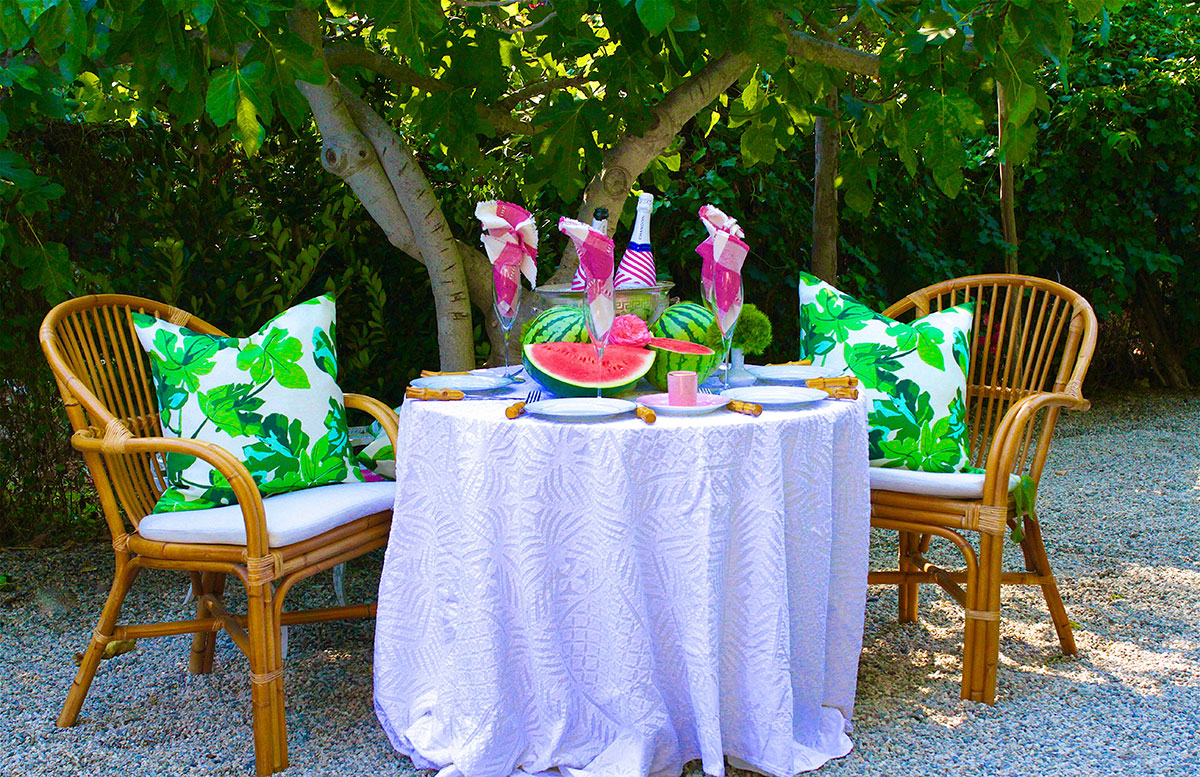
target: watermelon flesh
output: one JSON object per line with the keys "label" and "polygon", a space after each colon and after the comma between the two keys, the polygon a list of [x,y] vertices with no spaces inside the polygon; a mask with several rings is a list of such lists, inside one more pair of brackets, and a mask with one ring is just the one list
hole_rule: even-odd
{"label": "watermelon flesh", "polygon": [[527,373],[547,390],[559,396],[595,396],[598,385],[604,396],[615,396],[633,387],[652,367],[655,361],[655,351],[631,346],[611,345],[605,349],[602,365],[597,365],[597,351],[591,343],[546,342],[526,344],[523,349],[523,361]]}
{"label": "watermelon flesh", "polygon": [[669,372],[686,370],[696,372],[698,382],[702,382],[716,369],[721,356],[706,346],[682,340],[667,338],[653,338],[647,347],[656,354],[654,362],[646,376],[647,380],[661,391],[666,391],[668,386],[667,376]]}

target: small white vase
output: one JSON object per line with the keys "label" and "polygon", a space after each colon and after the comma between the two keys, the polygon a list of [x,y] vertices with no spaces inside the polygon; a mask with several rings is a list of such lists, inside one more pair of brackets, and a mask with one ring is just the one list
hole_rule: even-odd
{"label": "small white vase", "polygon": [[728,382],[731,387],[738,387],[751,385],[757,380],[750,372],[745,369],[745,362],[743,350],[736,348],[732,348],[730,357],[731,363]]}

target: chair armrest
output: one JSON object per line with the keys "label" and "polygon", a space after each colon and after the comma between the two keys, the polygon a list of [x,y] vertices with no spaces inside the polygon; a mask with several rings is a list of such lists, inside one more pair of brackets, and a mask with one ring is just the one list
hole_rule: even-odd
{"label": "chair armrest", "polygon": [[1012,405],[1001,419],[988,452],[984,490],[984,502],[993,505],[1006,505],[1008,497],[1008,480],[1013,471],[1026,431],[1041,410],[1055,407],[1083,411],[1090,409],[1090,402],[1075,393],[1044,393],[1023,398]]}
{"label": "chair armrest", "polygon": [[344,397],[345,408],[361,410],[372,416],[381,426],[389,438],[394,452],[398,452],[397,444],[398,430],[398,416],[394,410],[378,400],[362,394],[346,393]]}
{"label": "chair armrest", "polygon": [[232,453],[216,444],[200,440],[169,437],[131,437],[122,425],[115,422],[109,424],[105,435],[100,436],[91,430],[79,430],[71,438],[72,446],[81,452],[111,455],[161,453],[175,453],[191,455],[209,464],[228,480],[243,514],[247,540],[247,557],[254,558],[265,556],[269,549],[262,497],[254,480],[242,462]]}

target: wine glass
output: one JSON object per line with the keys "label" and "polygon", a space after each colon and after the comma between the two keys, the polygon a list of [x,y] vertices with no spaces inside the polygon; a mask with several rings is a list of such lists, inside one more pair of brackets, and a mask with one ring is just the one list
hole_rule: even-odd
{"label": "wine glass", "polygon": [[494,310],[503,333],[505,369],[503,375],[511,379],[509,358],[508,335],[515,322],[519,310],[521,297],[520,266],[514,263],[494,266]]}
{"label": "wine glass", "polygon": [[[712,295],[706,295],[705,301],[715,316],[722,339],[724,369],[722,379],[722,389],[729,389],[729,376],[731,369],[730,359],[733,335],[743,304],[744,292],[740,274],[718,265],[715,269],[715,275]],[[725,311],[721,311],[722,303],[726,303]]]}
{"label": "wine glass", "polygon": [[588,331],[597,353],[598,370],[596,398],[602,397],[601,385],[603,374],[602,364],[604,351],[608,343],[615,316],[614,305],[614,280],[611,273],[605,279],[588,278],[585,286],[584,303]]}

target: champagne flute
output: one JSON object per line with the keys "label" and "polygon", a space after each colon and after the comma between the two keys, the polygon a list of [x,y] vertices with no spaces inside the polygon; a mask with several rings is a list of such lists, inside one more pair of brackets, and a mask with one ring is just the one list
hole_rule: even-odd
{"label": "champagne flute", "polygon": [[503,334],[503,345],[505,367],[504,376],[511,379],[508,340],[509,332],[514,324],[519,310],[521,297],[520,266],[514,263],[494,265],[494,309]]}
{"label": "champagne flute", "polygon": [[[743,305],[744,295],[740,274],[718,265],[714,270],[714,289],[709,306],[715,316],[722,338],[724,368],[722,382],[723,389],[729,389],[729,374],[731,370],[730,358],[734,331]],[[725,309],[721,309],[724,303]],[[721,291],[717,292],[718,287]]]}
{"label": "champagne flute", "polygon": [[605,279],[588,278],[585,286],[584,301],[587,327],[593,344],[596,349],[598,366],[597,389],[596,395],[598,399],[602,396],[601,384],[603,376],[602,368],[604,351],[608,343],[615,316],[614,305],[614,279],[611,272]]}

